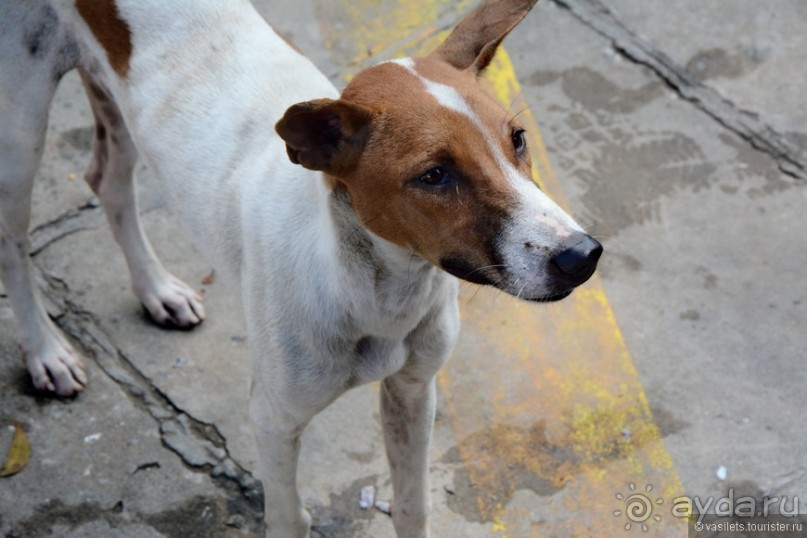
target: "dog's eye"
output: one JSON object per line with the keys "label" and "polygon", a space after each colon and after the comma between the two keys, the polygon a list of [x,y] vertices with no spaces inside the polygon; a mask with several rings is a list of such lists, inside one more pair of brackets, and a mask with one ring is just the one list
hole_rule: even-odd
{"label": "dog's eye", "polygon": [[512,139],[513,146],[516,152],[519,156],[523,154],[526,148],[525,131],[526,130],[518,128],[513,130],[511,135]]}
{"label": "dog's eye", "polygon": [[450,181],[451,176],[443,168],[435,167],[419,177],[418,182],[424,185],[432,187],[436,187],[444,185]]}

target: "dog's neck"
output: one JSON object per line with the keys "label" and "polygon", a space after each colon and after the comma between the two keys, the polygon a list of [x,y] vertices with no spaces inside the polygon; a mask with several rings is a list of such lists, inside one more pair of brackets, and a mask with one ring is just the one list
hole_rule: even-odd
{"label": "dog's neck", "polygon": [[346,262],[359,263],[373,266],[378,276],[414,281],[436,273],[440,270],[411,250],[397,245],[378,236],[367,228],[355,212],[350,194],[345,186],[333,178],[324,175],[324,186],[328,193],[328,212],[333,223],[339,255],[348,257]]}

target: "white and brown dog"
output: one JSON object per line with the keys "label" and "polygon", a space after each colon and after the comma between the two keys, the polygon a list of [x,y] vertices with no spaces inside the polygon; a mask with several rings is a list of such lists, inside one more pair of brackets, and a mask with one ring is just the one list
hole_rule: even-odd
{"label": "white and brown dog", "polygon": [[456,278],[493,286],[524,299],[541,302],[560,300],[591,276],[603,249],[533,183],[523,127],[480,89],[477,79],[504,37],[530,10],[537,0],[489,0],[468,15],[438,49],[429,56],[381,63],[358,74],[340,95],[322,73],[278,36],[245,0],[11,0],[0,3],[0,261],[3,281],[17,318],[30,373],[37,388],[67,396],[81,390],[87,381],[79,358],[48,317],[31,275],[27,235],[32,181],[42,154],[49,104],[61,75],[79,68],[97,122],[93,158],[85,178],[99,198],[128,263],[135,292],[157,323],[186,327],[200,323],[205,315],[199,296],[163,268],[145,238],[139,222],[132,173],[138,153],[159,179],[166,196],[200,249],[242,296],[254,365],[251,412],[260,453],[259,474],[265,488],[267,537],[307,537],[311,520],[297,493],[296,471],[300,434],[310,419],[350,387],[382,379],[381,408],[395,496],[393,518],[399,537],[428,536],[427,453],[435,406],[435,375],[450,353],[459,329]]}

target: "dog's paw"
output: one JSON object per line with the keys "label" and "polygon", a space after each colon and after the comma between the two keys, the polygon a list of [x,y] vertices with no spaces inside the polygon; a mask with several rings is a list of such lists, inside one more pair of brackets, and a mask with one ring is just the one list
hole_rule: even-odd
{"label": "dog's paw", "polygon": [[59,396],[73,396],[83,389],[87,383],[87,378],[82,361],[70,345],[60,336],[49,336],[45,342],[30,351],[25,351],[27,365],[34,385],[37,389],[55,394]]}
{"label": "dog's paw", "polygon": [[135,287],[135,292],[155,323],[168,328],[174,328],[189,329],[201,323],[205,317],[205,312],[202,302],[202,297],[188,285],[172,275],[166,274],[160,278],[152,279],[148,284]]}

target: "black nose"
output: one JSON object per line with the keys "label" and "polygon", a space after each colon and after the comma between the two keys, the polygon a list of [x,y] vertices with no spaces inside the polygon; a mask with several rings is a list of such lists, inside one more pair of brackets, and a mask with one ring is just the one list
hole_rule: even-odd
{"label": "black nose", "polygon": [[603,247],[599,242],[587,235],[583,235],[579,240],[570,247],[557,254],[552,258],[551,263],[554,267],[564,279],[575,285],[581,284],[590,278],[596,268],[596,265],[603,251]]}

